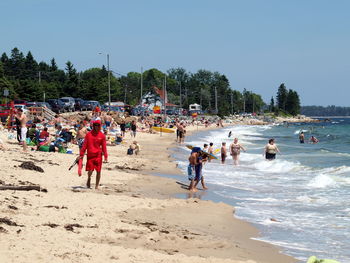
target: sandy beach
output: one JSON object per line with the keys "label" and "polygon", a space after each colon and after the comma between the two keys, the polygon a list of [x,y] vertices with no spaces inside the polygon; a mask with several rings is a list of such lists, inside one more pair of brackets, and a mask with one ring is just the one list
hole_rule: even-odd
{"label": "sandy beach", "polygon": [[[259,231],[246,222],[234,218],[234,207],[225,204],[191,198],[186,200],[173,198],[174,194],[189,192],[174,180],[151,175],[151,173],[181,173],[170,159],[167,149],[175,146],[175,134],[158,134],[138,133],[136,139],[141,144],[141,153],[137,155],[127,156],[126,151],[132,140],[129,133],[126,137],[127,143],[117,146],[108,146],[109,162],[103,165],[101,184],[100,190],[86,189],[86,172],[81,178],[77,174],[76,167],[68,171],[78,152],[78,147],[73,145],[74,155],[56,153],[34,152],[22,153],[20,147],[15,140],[9,140],[6,145],[8,149],[0,152],[1,165],[0,174],[0,185],[38,185],[48,191],[0,191],[0,262],[192,262],[296,262],[296,260],[280,253],[278,248],[263,242],[250,239],[259,235]],[[19,166],[25,161],[31,161],[45,172],[24,169]],[[198,127],[188,127],[189,131],[196,131]],[[96,178],[92,177],[92,187]]]}

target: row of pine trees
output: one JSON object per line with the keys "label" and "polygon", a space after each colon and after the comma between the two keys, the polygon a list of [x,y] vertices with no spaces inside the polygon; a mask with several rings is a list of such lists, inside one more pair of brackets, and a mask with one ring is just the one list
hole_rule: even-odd
{"label": "row of pine trees", "polygon": [[[25,55],[19,49],[14,48],[9,55],[3,53],[0,58],[0,90],[8,89],[10,93],[10,99],[24,99],[30,101],[41,101],[53,98],[59,98],[64,96],[77,97],[87,100],[96,100],[103,103],[108,101],[108,71],[104,65],[100,68],[92,68],[79,72],[69,60],[66,64],[64,69],[59,68],[53,57],[49,63],[43,62],[37,62],[30,51]],[[194,73],[189,72],[182,68],[172,68],[165,73],[153,68],[142,73],[143,84],[143,94],[152,91],[153,86],[163,89],[166,78],[166,84],[169,102],[188,109],[189,104],[198,103],[209,113],[217,113],[222,116],[242,112],[261,112],[268,109],[260,95],[246,90],[242,92],[231,89],[229,81],[225,75],[219,73],[201,69]],[[136,105],[140,102],[141,92],[141,72],[130,72],[124,75],[111,71],[111,101],[122,101],[131,105]],[[276,106],[272,99],[269,110],[277,112],[282,111],[293,115],[300,114],[300,102],[297,92],[286,89],[283,83],[278,89]]]}

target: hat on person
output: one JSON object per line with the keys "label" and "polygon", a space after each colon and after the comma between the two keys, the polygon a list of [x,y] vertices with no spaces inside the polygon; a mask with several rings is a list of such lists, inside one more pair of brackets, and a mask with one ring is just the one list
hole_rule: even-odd
{"label": "hat on person", "polygon": [[101,125],[101,120],[94,120],[92,123],[93,125],[96,124]]}
{"label": "hat on person", "polygon": [[191,154],[192,153],[196,153],[201,151],[201,148],[199,147],[193,147],[192,150]]}

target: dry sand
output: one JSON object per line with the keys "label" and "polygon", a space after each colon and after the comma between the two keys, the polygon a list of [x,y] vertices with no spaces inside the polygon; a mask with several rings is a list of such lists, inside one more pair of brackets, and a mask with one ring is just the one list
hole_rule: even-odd
{"label": "dry sand", "polygon": [[[280,254],[278,249],[268,244],[249,239],[258,235],[258,231],[249,224],[233,217],[234,208],[225,204],[191,198],[186,200],[171,198],[174,194],[188,191],[171,179],[149,175],[150,172],[179,173],[175,163],[169,162],[169,153],[165,150],[174,144],[174,134],[137,134],[137,140],[142,147],[140,155],[126,156],[128,144],[109,146],[109,162],[103,166],[100,190],[85,189],[86,173],[78,178],[76,167],[68,172],[68,168],[74,160],[75,155],[55,153],[34,152],[22,153],[15,141],[7,141],[8,151],[0,151],[1,166],[0,171],[0,186],[7,184],[20,185],[37,184],[49,192],[0,190],[0,262],[146,262],[271,262],[297,262],[293,258]],[[18,166],[24,161],[31,161],[45,172],[24,169]],[[127,142],[133,141],[127,133]],[[77,147],[73,146],[74,152],[77,153]],[[92,181],[94,187],[94,177]]]}

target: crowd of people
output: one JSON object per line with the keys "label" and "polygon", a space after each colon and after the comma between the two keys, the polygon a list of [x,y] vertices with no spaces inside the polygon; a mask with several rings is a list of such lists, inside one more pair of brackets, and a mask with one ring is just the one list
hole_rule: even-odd
{"label": "crowd of people", "polygon": [[[208,189],[205,184],[203,173],[203,167],[207,162],[211,162],[211,160],[216,159],[215,155],[220,153],[221,159],[221,164],[225,164],[228,153],[232,156],[233,164],[235,166],[239,165],[239,159],[241,151],[246,151],[246,149],[243,145],[239,143],[237,136],[230,145],[228,150],[226,147],[226,142],[222,142],[220,149],[216,150],[214,149],[214,145],[212,142],[208,144],[204,144],[202,149],[199,147],[193,147],[190,154],[189,159],[188,157],[189,163],[187,169],[188,174],[188,178],[190,182],[189,189],[190,191],[194,192],[198,191],[197,186],[201,181],[203,189]],[[269,139],[268,143],[264,148],[263,154],[266,160],[271,161],[275,159],[277,153],[280,153],[280,151],[275,143],[275,139]],[[228,137],[231,137],[232,133],[230,130]]]}

